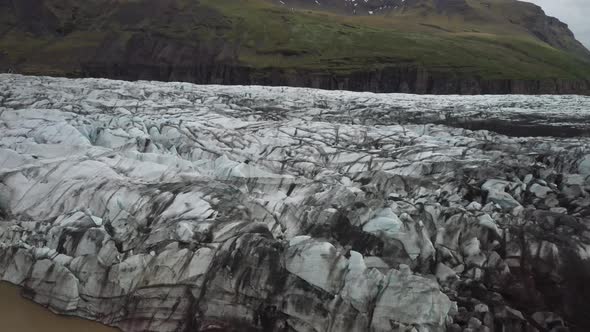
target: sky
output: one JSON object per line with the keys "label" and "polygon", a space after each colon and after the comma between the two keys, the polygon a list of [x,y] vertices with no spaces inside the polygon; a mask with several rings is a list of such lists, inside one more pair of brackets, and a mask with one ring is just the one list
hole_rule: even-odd
{"label": "sky", "polygon": [[583,43],[586,47],[590,49],[590,0],[525,0],[541,6],[549,16],[553,16],[568,24],[570,28],[574,33],[577,39]]}

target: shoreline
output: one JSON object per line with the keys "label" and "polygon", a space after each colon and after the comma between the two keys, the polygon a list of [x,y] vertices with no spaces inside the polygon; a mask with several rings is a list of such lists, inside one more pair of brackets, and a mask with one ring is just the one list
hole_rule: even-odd
{"label": "shoreline", "polygon": [[75,316],[69,316],[57,314],[46,308],[26,298],[21,295],[23,288],[5,281],[0,281],[0,318],[3,327],[8,331],[31,332],[37,332],[41,331],[48,332],[78,331],[99,332],[121,332],[117,328],[107,326],[95,321],[89,320]]}

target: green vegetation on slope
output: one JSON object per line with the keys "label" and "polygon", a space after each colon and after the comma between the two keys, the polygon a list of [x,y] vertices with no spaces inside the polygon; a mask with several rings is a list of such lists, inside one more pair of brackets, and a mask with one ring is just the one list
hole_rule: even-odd
{"label": "green vegetation on slope", "polygon": [[319,12],[292,12],[265,4],[255,0],[204,0],[203,2],[231,19],[232,29],[227,32],[225,37],[241,44],[240,61],[256,67],[268,66],[273,67],[325,69],[336,71],[358,70],[364,68],[414,64],[442,72],[449,71],[456,73],[476,74],[485,78],[509,78],[524,79],[547,78],[590,78],[590,65],[583,60],[547,45],[523,34],[514,36],[483,33],[451,33],[443,31],[405,31],[394,22],[388,26],[387,18],[381,18],[371,21],[372,17],[345,17]]}
{"label": "green vegetation on slope", "polygon": [[134,34],[154,34],[189,45],[215,44],[222,40],[232,51],[230,56],[220,54],[218,59],[238,65],[260,68],[303,69],[341,73],[396,66],[417,66],[436,72],[487,79],[541,79],[545,78],[590,79],[590,63],[581,57],[552,47],[517,28],[485,21],[477,24],[456,18],[426,17],[398,17],[394,15],[373,17],[355,17],[303,10],[292,10],[275,6],[262,0],[150,0],[120,1],[105,8],[99,7],[100,0],[89,2],[95,15],[90,15],[82,9],[53,0],[45,0],[46,6],[57,18],[59,31],[67,30],[60,35],[32,33],[15,26],[0,38],[0,52],[8,62],[19,64],[22,71],[36,73],[75,73],[81,63],[92,58],[110,36],[116,36],[119,43],[126,41]]}

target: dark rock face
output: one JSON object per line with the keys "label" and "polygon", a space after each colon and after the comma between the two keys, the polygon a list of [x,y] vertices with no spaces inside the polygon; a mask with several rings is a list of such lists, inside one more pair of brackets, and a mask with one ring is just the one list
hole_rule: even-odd
{"label": "dark rock face", "polygon": [[516,5],[526,8],[522,13],[516,17],[510,17],[510,21],[515,24],[521,25],[529,31],[540,40],[559,49],[570,50],[582,56],[589,57],[590,53],[586,47],[576,40],[574,34],[565,23],[561,22],[558,18],[546,16],[542,8],[534,4],[526,2],[521,2]]}
{"label": "dark rock face", "polygon": [[59,24],[58,18],[53,13],[47,9],[43,0],[33,0],[15,1],[5,0],[6,3],[0,3],[1,8],[8,11],[12,10],[18,19],[17,23],[19,28],[36,35],[52,35],[56,33],[56,30]]}
{"label": "dark rock face", "polygon": [[590,250],[590,141],[577,131],[540,137],[464,129],[467,119],[542,123],[558,132],[564,125],[588,133],[590,98],[579,96],[440,96],[386,95],[292,88],[203,86],[181,83],[124,82],[95,79],[75,80],[4,75],[0,76],[0,280],[23,286],[26,296],[56,312],[81,316],[132,331],[479,331],[588,331],[590,326],[585,309],[589,306]]}
{"label": "dark rock face", "polygon": [[82,77],[98,77],[127,80],[151,80],[188,82],[200,84],[255,85],[305,87],[332,90],[366,91],[382,93],[449,94],[473,95],[478,94],[571,94],[590,95],[590,81],[553,79],[543,80],[485,80],[477,78],[451,78],[446,74],[430,73],[424,69],[412,67],[389,68],[371,71],[361,71],[343,75],[303,70],[261,69],[246,67],[234,64],[213,63],[195,64],[167,64],[123,62],[117,63],[88,62],[82,65]]}

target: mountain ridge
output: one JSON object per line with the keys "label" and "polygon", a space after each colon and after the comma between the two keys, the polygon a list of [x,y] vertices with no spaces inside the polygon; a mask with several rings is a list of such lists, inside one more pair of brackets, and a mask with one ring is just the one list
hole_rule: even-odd
{"label": "mountain ridge", "polygon": [[[179,80],[200,83],[288,85],[383,92],[449,93],[569,93],[590,94],[590,55],[564,24],[545,15],[538,6],[514,0],[436,0],[377,0],[361,1],[363,9],[385,3],[388,8],[365,15],[343,12],[339,5],[350,1],[313,2],[306,0],[296,2],[265,0],[93,0],[82,3],[74,0],[0,0],[0,69],[23,73],[77,77],[90,76],[127,79]],[[312,3],[321,9],[310,8]]]}
{"label": "mountain ridge", "polygon": [[[540,40],[552,46],[568,51],[572,51],[584,56],[590,56],[590,52],[583,44],[576,40],[574,35],[567,24],[562,22],[558,18],[547,15],[541,7],[531,2],[508,0],[366,0],[266,0],[269,2],[282,5],[291,8],[307,9],[314,8],[341,14],[358,15],[383,15],[387,17],[399,17],[408,16],[419,20],[418,16],[427,16],[434,11],[435,15],[446,17],[462,16],[473,21],[492,18],[499,22],[505,20],[526,30]],[[565,38],[570,45],[561,44],[558,37]]]}

